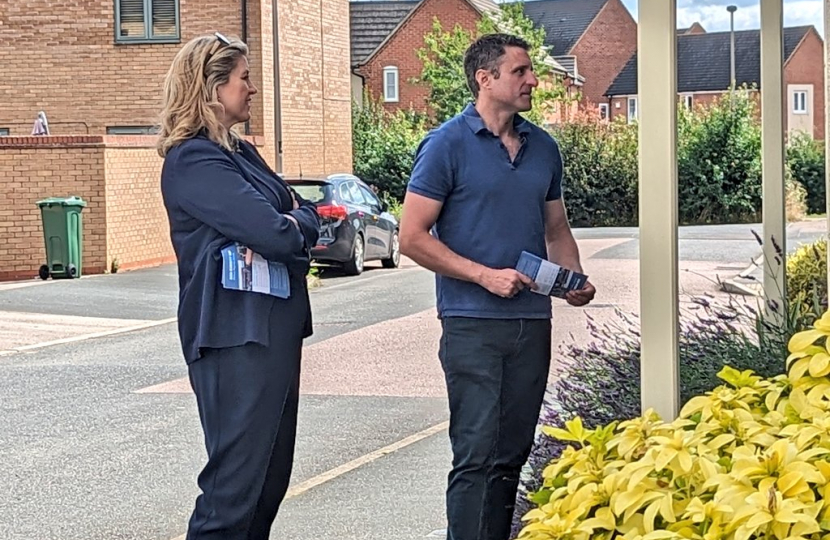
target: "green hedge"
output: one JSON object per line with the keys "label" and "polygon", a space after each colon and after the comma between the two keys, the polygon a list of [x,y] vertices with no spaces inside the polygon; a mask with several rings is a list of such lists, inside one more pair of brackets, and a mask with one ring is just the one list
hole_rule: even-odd
{"label": "green hedge", "polygon": [[410,111],[387,112],[380,103],[367,93],[364,97],[363,105],[353,104],[352,110],[353,148],[353,170],[356,175],[371,185],[376,186],[381,193],[397,200],[402,200],[410,174],[417,147],[426,132],[426,124],[424,118]]}
{"label": "green hedge", "polygon": [[807,192],[806,204],[808,212],[812,214],[822,214],[826,212],[825,155],[824,142],[815,140],[803,133],[797,133],[790,137],[787,148],[787,164],[793,178],[804,186]]}

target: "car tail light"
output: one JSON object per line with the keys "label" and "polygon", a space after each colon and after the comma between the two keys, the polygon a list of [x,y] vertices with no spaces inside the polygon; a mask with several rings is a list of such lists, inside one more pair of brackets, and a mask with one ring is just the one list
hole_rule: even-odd
{"label": "car tail light", "polygon": [[348,211],[345,206],[333,204],[317,206],[318,215],[322,218],[327,218],[335,220],[345,220],[348,216]]}

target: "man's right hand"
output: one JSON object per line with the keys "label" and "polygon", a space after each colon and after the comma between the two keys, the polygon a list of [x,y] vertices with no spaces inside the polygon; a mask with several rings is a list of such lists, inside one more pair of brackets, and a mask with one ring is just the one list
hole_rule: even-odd
{"label": "man's right hand", "polygon": [[481,277],[479,284],[493,294],[506,298],[511,298],[523,289],[532,287],[533,283],[531,279],[523,274],[513,269],[508,268],[506,269],[487,269]]}

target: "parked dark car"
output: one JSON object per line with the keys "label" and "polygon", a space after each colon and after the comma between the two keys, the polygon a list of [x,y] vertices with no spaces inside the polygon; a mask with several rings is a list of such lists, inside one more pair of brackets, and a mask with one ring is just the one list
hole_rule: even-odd
{"label": "parked dark car", "polygon": [[321,233],[317,244],[312,250],[312,258],[319,263],[341,265],[348,274],[357,275],[363,271],[365,261],[380,260],[385,268],[397,268],[400,262],[399,227],[397,219],[387,211],[386,204],[378,198],[371,188],[357,177],[350,174],[337,174],[322,178],[286,178],[287,182],[304,198],[315,203],[321,220]]}

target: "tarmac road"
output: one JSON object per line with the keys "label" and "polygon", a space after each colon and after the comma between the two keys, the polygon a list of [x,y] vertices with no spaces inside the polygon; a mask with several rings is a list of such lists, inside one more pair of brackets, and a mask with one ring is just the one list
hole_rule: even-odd
{"label": "tarmac road", "polygon": [[[205,457],[194,398],[189,390],[174,323],[177,289],[175,266],[73,280],[0,284],[0,538],[7,540],[172,540],[182,536],[197,490],[195,480]],[[273,539],[406,540],[438,536],[445,526],[443,495],[450,457],[446,432],[447,410],[442,375],[436,356],[440,327],[434,313],[433,275],[408,262],[399,270],[373,269],[354,279],[326,271],[321,287],[311,292],[316,331],[305,348],[297,455],[291,490],[274,527]],[[584,316],[610,317],[616,308],[637,311],[639,292],[636,229],[576,230],[587,273],[600,291],[594,305],[584,310],[555,303],[555,345],[587,338]],[[717,293],[713,280],[738,274],[759,251],[747,225],[681,229],[681,288],[688,294]],[[791,226],[791,245],[818,237],[823,231],[823,221]]]}

